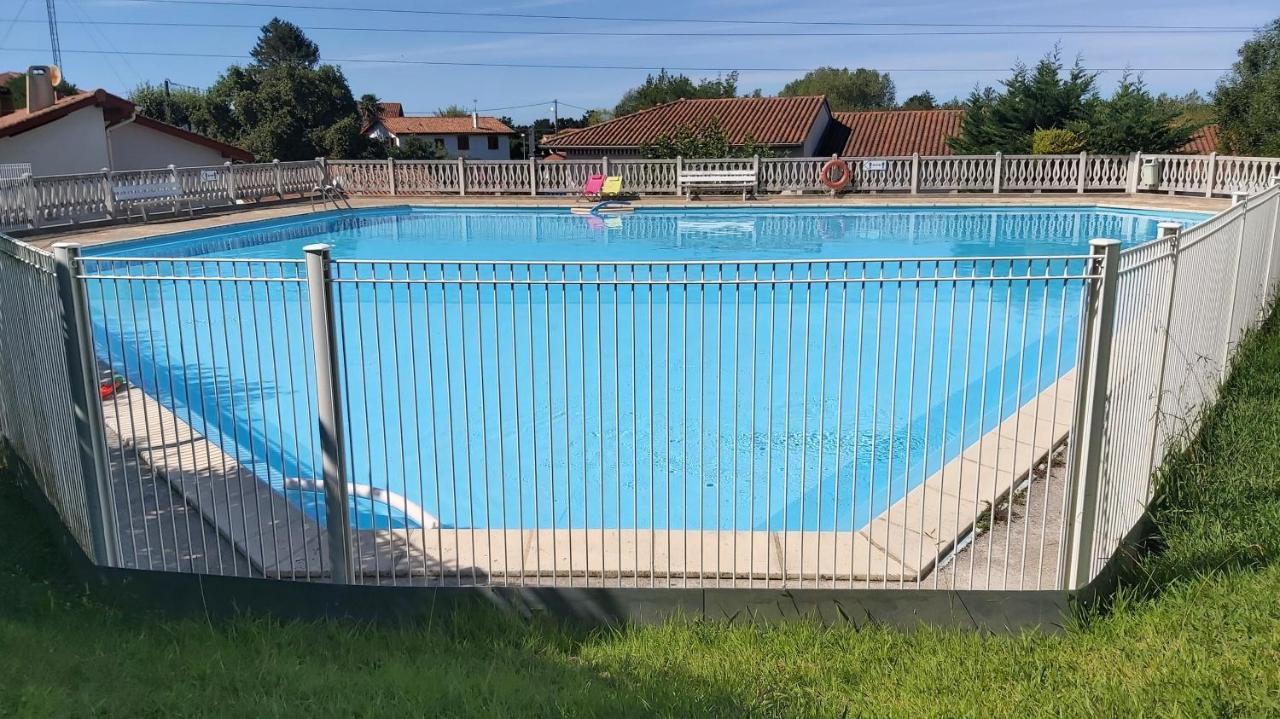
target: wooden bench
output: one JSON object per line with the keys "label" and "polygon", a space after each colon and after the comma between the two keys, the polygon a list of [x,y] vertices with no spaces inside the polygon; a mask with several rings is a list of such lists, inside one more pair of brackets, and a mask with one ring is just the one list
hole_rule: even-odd
{"label": "wooden bench", "polygon": [[758,183],[758,179],[756,171],[749,169],[744,170],[683,171],[678,175],[677,182],[678,186],[688,198],[693,197],[695,189],[741,189],[744,201],[750,191],[753,197]]}
{"label": "wooden bench", "polygon": [[[177,215],[182,197],[182,189],[176,180],[159,180],[138,184],[114,185],[113,194],[117,203],[125,203],[126,217],[131,216],[132,207],[137,206],[140,210],[144,221],[148,221],[147,210],[148,205],[163,204],[171,205],[175,215]],[[193,211],[188,201],[188,210],[193,216]]]}

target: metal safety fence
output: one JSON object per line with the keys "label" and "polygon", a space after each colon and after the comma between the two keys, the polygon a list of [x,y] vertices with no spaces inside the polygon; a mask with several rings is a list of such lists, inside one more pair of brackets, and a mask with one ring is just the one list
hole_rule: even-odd
{"label": "metal safety fence", "polygon": [[295,259],[84,257],[71,245],[49,254],[7,239],[0,257],[5,302],[0,307],[0,428],[87,551],[99,564],[171,571],[390,585],[1075,589],[1094,578],[1141,518],[1153,495],[1152,474],[1213,400],[1242,333],[1259,322],[1274,298],[1279,188],[1271,188],[1194,227],[1121,252],[1116,241],[1095,241],[1088,255],[732,262],[429,262],[336,260],[319,244]]}

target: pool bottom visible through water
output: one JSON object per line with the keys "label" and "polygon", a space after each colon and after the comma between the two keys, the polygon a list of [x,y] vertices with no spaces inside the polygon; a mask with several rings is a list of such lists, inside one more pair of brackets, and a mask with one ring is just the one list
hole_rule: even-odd
{"label": "pool bottom visible through water", "polygon": [[[322,522],[313,361],[302,267],[293,260],[313,241],[332,244],[349,483],[399,498],[394,503],[357,497],[353,515],[359,528],[416,526],[542,528],[846,530],[862,526],[1074,366],[1084,259],[977,260],[976,255],[1084,255],[1088,236],[1110,236],[1131,244],[1154,237],[1156,220],[1197,221],[1199,216],[1095,210],[863,210],[775,212],[640,212],[600,226],[560,211],[388,210],[321,216],[104,248],[100,256],[174,259],[89,262],[89,287],[99,357]],[[872,263],[857,258],[887,254],[955,259]]]}

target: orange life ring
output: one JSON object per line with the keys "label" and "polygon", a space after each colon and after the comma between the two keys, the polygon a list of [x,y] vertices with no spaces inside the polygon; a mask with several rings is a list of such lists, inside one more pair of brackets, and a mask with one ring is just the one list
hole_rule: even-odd
{"label": "orange life ring", "polygon": [[[838,190],[843,188],[848,185],[852,178],[852,173],[847,163],[839,159],[831,159],[823,165],[820,171],[820,180],[824,185],[833,190]],[[832,170],[838,170],[839,174],[838,178],[833,179],[830,174]]]}

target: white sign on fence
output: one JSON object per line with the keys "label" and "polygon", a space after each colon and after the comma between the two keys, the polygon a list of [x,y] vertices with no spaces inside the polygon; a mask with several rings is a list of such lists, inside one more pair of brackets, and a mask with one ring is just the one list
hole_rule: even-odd
{"label": "white sign on fence", "polygon": [[208,169],[210,170],[202,170],[200,176],[201,182],[216,182],[218,179],[218,170]]}
{"label": "white sign on fence", "polygon": [[882,172],[887,170],[887,166],[888,164],[886,160],[864,160],[862,163],[862,172]]}

